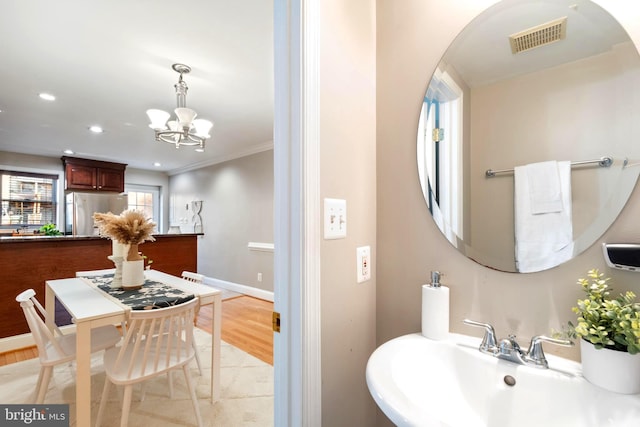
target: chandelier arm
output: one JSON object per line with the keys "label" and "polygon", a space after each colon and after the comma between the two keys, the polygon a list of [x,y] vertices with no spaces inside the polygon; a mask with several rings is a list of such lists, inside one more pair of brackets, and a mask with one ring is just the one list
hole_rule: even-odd
{"label": "chandelier arm", "polygon": [[[199,145],[203,145],[205,139],[189,132],[185,138],[183,133],[178,131],[156,131],[156,140],[161,141],[172,144],[179,145],[194,146]],[[176,142],[175,138],[178,134],[180,137]]]}
{"label": "chandelier arm", "polygon": [[195,143],[192,145],[199,145],[204,142],[204,141],[206,138],[196,135],[192,133],[189,133],[188,136],[189,140],[193,141]]}

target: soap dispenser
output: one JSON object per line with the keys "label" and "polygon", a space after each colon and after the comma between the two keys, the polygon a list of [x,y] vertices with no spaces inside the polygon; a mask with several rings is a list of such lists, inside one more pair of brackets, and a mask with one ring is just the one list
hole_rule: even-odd
{"label": "soap dispenser", "polygon": [[427,338],[435,340],[441,340],[448,338],[449,328],[449,288],[441,285],[441,277],[444,275],[437,271],[431,271],[431,282],[422,286],[422,335]]}

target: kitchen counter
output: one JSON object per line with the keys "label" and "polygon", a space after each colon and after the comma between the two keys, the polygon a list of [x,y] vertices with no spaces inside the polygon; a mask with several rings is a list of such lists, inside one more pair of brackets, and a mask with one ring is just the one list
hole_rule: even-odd
{"label": "kitchen counter", "polygon": [[[112,245],[109,239],[98,236],[43,236],[32,236],[0,237],[0,300],[5,301],[0,310],[0,338],[27,333],[29,329],[19,304],[15,302],[15,296],[27,289],[34,289],[38,298],[43,302],[45,281],[49,280],[75,277],[76,271],[95,270],[113,268],[114,264],[107,258],[112,252]],[[199,234],[154,234],[155,241],[148,241],[139,245],[139,251],[152,262],[151,268],[180,277],[183,270],[197,272],[197,251]],[[59,324],[67,324],[71,320],[65,310],[60,305],[56,315]]]}
{"label": "kitchen counter", "polygon": [[[54,241],[61,240],[59,241],[76,240],[109,240],[103,237],[93,235],[89,236],[74,236],[70,235],[48,236],[41,234],[31,234],[16,236],[10,235],[4,236],[0,234],[0,245],[4,242],[31,242],[40,240],[45,241]],[[181,234],[155,234],[152,236],[156,239],[170,238],[188,236],[199,236],[204,234],[202,233],[183,233]]]}

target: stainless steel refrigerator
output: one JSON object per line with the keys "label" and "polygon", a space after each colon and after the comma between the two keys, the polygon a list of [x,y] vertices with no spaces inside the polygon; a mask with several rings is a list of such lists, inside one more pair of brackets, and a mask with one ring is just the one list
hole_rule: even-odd
{"label": "stainless steel refrigerator", "polygon": [[77,236],[86,236],[97,235],[98,231],[94,224],[93,215],[96,212],[104,213],[108,212],[119,214],[128,208],[128,198],[126,194],[112,193],[84,193],[74,192],[66,194],[65,225],[65,234]]}

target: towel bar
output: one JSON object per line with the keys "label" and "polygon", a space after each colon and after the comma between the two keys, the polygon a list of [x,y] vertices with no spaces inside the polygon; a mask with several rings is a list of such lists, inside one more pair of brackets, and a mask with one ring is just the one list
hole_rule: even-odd
{"label": "towel bar", "polygon": [[[605,156],[595,160],[577,161],[571,163],[571,167],[591,164],[596,164],[600,167],[610,167],[613,163],[613,157]],[[485,173],[486,178],[494,177],[498,174],[509,173],[513,173],[514,169],[508,169],[496,170],[488,169]]]}

